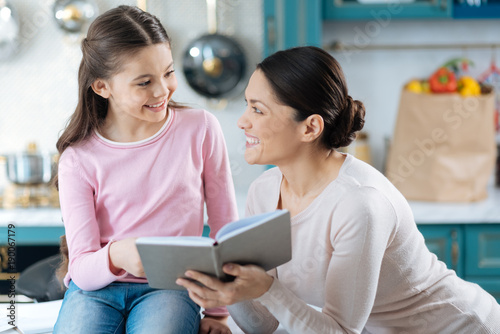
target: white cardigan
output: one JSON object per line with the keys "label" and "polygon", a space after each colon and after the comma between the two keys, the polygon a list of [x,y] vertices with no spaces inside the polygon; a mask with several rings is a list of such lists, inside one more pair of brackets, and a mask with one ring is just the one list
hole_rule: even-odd
{"label": "white cardigan", "polygon": [[[348,154],[339,174],[307,208],[292,218],[292,260],[271,273],[276,277],[269,291],[255,301],[236,304],[228,308],[235,321],[246,333],[269,333],[275,331],[279,323],[291,333],[408,333],[464,333],[500,333],[500,307],[492,296],[475,284],[465,282],[428,250],[423,237],[417,228],[409,205],[397,189],[377,170]],[[247,216],[275,210],[278,202],[282,175],[278,168],[273,168],[262,175],[251,185],[247,201]],[[319,312],[306,304],[315,305],[323,310]]]}

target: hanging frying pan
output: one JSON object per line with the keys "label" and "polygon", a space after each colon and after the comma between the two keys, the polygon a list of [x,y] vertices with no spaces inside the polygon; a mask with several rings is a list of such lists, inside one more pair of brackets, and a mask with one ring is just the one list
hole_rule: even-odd
{"label": "hanging frying pan", "polygon": [[239,88],[243,84],[246,68],[246,60],[242,49],[238,43],[232,39],[217,33],[216,12],[216,0],[207,0],[208,19],[209,33],[202,36],[190,43],[185,51],[183,59],[183,71],[189,85],[198,93],[209,98],[224,98],[239,92]]}

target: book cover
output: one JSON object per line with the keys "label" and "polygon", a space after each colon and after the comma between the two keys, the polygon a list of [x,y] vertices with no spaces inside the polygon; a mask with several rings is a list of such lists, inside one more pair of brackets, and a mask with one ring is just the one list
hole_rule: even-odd
{"label": "book cover", "polygon": [[259,265],[267,271],[291,260],[291,234],[290,215],[287,210],[276,210],[276,211],[253,216],[229,223],[219,230],[214,239],[206,237],[183,236],[177,237],[146,237],[138,238],[136,243],[149,284],[152,288],[180,290],[184,288],[175,284],[176,279],[184,276],[185,271],[189,269],[194,270],[217,277],[222,280],[227,281],[232,279],[222,272],[222,267],[224,263],[252,264]]}

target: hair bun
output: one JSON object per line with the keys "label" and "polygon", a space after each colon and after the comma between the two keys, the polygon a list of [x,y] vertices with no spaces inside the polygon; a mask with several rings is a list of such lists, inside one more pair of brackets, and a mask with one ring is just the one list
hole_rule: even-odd
{"label": "hair bun", "polygon": [[352,143],[356,137],[356,132],[360,131],[364,126],[365,108],[363,103],[358,100],[353,100],[351,96],[347,95],[345,102],[344,109],[340,112],[336,123],[335,130],[331,132],[330,141],[331,148],[335,149],[348,146]]}

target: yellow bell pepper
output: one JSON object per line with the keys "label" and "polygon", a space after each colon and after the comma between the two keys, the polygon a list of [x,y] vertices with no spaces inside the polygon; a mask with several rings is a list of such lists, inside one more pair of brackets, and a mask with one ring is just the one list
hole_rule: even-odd
{"label": "yellow bell pepper", "polygon": [[458,84],[458,91],[461,95],[465,97],[472,96],[479,96],[481,93],[481,89],[479,83],[473,78],[469,76],[464,76],[459,79]]}
{"label": "yellow bell pepper", "polygon": [[417,93],[422,93],[422,86],[420,81],[418,80],[412,80],[406,84],[406,90],[411,91]]}
{"label": "yellow bell pepper", "polygon": [[428,80],[424,80],[421,82],[422,92],[425,93],[431,93],[430,85]]}

